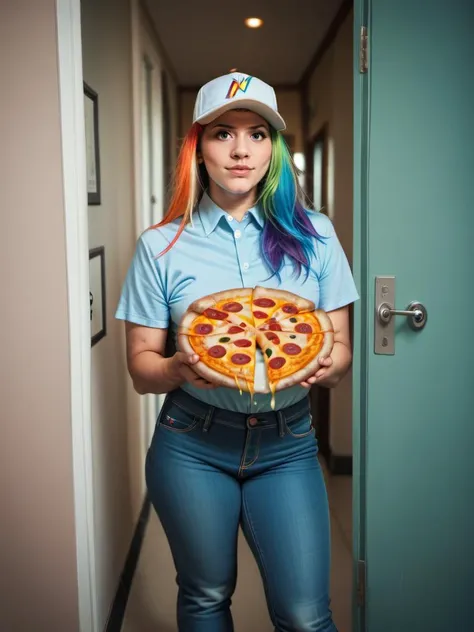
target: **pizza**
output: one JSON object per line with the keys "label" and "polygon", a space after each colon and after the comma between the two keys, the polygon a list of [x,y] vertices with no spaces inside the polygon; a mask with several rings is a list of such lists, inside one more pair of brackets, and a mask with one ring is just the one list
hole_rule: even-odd
{"label": "pizza", "polygon": [[[327,357],[332,351],[334,336],[331,319],[323,310],[315,309],[314,303],[288,291],[259,287],[253,288],[239,288],[216,293],[194,301],[183,316],[178,329],[178,343],[181,350],[187,353],[199,355],[200,361],[192,367],[199,375],[212,383],[253,393],[274,393],[303,381],[319,369],[319,356]],[[263,380],[256,379],[256,368],[259,363],[259,354],[263,358],[265,373]]]}

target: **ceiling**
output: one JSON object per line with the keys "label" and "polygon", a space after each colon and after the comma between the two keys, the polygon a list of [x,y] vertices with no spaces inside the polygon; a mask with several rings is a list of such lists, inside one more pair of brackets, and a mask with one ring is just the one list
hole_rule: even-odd
{"label": "ceiling", "polygon": [[[256,76],[272,84],[297,84],[323,40],[343,1],[339,0],[240,0],[236,2],[217,0],[145,0],[148,11],[177,78],[179,85],[183,87],[200,85],[219,75],[227,73],[231,68],[236,68],[242,72]],[[249,29],[243,24],[246,17],[261,17],[265,23],[258,29]]]}

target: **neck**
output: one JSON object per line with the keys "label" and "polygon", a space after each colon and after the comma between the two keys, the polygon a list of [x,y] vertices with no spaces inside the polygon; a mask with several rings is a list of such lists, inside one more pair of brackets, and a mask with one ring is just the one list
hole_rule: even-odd
{"label": "neck", "polygon": [[233,217],[238,221],[241,221],[246,212],[255,205],[257,191],[256,187],[247,193],[243,194],[233,194],[226,191],[211,181],[209,188],[209,195],[213,202],[223,210]]}

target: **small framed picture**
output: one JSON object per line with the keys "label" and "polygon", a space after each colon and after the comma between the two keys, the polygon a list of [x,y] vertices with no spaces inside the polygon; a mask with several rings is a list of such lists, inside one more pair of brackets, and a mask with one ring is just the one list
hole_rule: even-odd
{"label": "small framed picture", "polygon": [[101,205],[100,161],[99,137],[98,118],[98,94],[89,86],[84,81],[84,105],[86,152],[87,185],[88,201],[88,205]]}
{"label": "small framed picture", "polygon": [[90,289],[89,293],[90,313],[91,335],[91,348],[106,335],[106,288],[105,265],[105,248],[102,246],[89,250],[89,283]]}

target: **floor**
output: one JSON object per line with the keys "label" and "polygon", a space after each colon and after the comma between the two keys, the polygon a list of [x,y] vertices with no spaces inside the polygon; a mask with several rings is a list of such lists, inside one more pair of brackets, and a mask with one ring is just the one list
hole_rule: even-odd
{"label": "floor", "polygon": [[[176,590],[174,569],[167,542],[156,515],[151,511],[149,521],[128,602],[122,632],[176,632],[175,613]],[[332,538],[332,567],[331,590],[334,621],[339,632],[351,632],[352,530],[352,478],[347,476],[331,476],[324,467],[331,512]],[[256,565],[242,535],[239,542],[239,577],[232,607],[235,628],[235,632],[274,632],[267,613],[262,586]]]}

